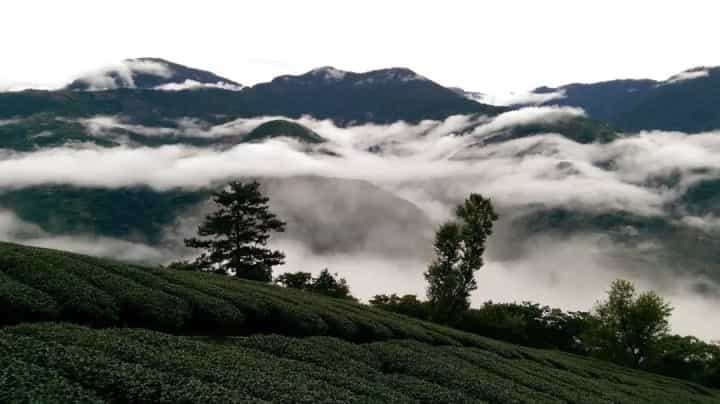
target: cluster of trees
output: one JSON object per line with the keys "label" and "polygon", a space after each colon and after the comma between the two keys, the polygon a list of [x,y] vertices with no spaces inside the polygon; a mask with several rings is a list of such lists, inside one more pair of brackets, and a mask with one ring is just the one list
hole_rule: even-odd
{"label": "cluster of trees", "polygon": [[284,273],[275,279],[275,283],[282,286],[311,292],[321,294],[329,297],[342,299],[357,300],[350,293],[350,289],[346,279],[339,277],[336,272],[333,276],[327,268],[320,272],[318,276],[313,278],[311,273],[305,272]]}
{"label": "cluster of trees", "polygon": [[[468,309],[447,325],[469,332],[522,345],[546,349],[555,349],[608,360],[620,364],[670,376],[681,378],[720,388],[720,345],[706,342],[694,337],[670,334],[668,322],[672,309],[669,304],[653,292],[636,293],[634,286],[625,280],[618,280],[612,283],[605,300],[598,302],[590,312],[576,311],[568,312],[531,302],[515,303],[500,303],[486,302],[482,307]],[[422,301],[415,295],[391,295],[376,295],[368,302],[377,308],[433,322],[432,306],[429,301]]]}
{"label": "cluster of trees", "polygon": [[[284,232],[286,224],[269,210],[269,199],[260,193],[260,184],[256,181],[245,183],[234,180],[223,189],[213,193],[213,199],[218,209],[207,217],[198,229],[198,237],[185,239],[186,246],[203,250],[194,262],[181,261],[170,264],[169,268],[184,270],[199,270],[264,282],[272,282],[272,267],[283,264],[285,256],[281,251],[271,249],[267,247],[271,232]],[[330,297],[355,300],[352,296],[346,280],[330,273],[329,269],[325,269],[314,279],[310,273],[300,272],[282,274],[274,280],[279,285],[325,295]]]}
{"label": "cluster of trees", "polygon": [[[415,295],[376,295],[369,303],[378,308],[446,325],[470,332],[533,347],[556,349],[602,358],[617,363],[720,387],[720,347],[689,337],[672,336],[669,332],[670,304],[653,292],[637,293],[633,284],[623,280],[613,281],[606,300],[598,303],[591,312],[568,312],[531,302],[498,304],[488,302],[478,309],[470,309],[470,293],[478,287],[475,273],[482,267],[486,242],[498,217],[489,198],[473,193],[455,209],[455,219],[440,226],[433,245],[435,256],[424,275],[427,282],[427,301],[422,301]],[[283,232],[286,225],[269,210],[268,199],[261,194],[258,183],[231,182],[225,189],[212,194],[219,210],[208,216],[198,230],[198,237],[186,240],[186,245],[204,250],[194,263],[182,262],[170,265],[178,269],[202,270],[265,282],[272,282],[272,267],[284,263],[284,253],[267,248],[270,232]],[[278,285],[342,299],[353,299],[347,281],[325,269],[316,277],[306,272],[284,273],[274,280]]]}

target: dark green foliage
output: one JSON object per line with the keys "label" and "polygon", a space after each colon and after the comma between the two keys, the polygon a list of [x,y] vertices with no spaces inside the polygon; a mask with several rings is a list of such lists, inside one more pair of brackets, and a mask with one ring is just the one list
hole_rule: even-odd
{"label": "dark green foliage", "polygon": [[656,342],[653,354],[643,363],[642,368],[669,376],[688,379],[710,386],[720,387],[720,346],[704,342],[694,337],[674,335],[669,335],[661,338]]}
{"label": "dark green foliage", "polygon": [[335,298],[350,299],[354,299],[350,294],[350,289],[345,279],[338,277],[337,273],[334,275],[330,273],[328,269],[323,269],[318,276],[314,278],[309,290],[312,292]]}
{"label": "dark green foliage", "polygon": [[14,322],[43,320],[47,319],[93,325],[136,326],[174,333],[216,335],[241,335],[264,332],[303,336],[314,335],[334,335],[354,341],[374,341],[392,338],[412,338],[431,343],[460,343],[461,333],[426,323],[367,308],[348,299],[332,299],[316,294],[239,279],[233,280],[207,273],[154,268],[146,268],[93,257],[4,243],[0,243],[0,274],[4,281],[0,290],[10,294],[1,298],[3,312],[17,313]]}
{"label": "dark green foliage", "polygon": [[[242,312],[228,301],[194,288],[188,287],[172,282],[168,282],[164,275],[169,271],[128,266],[87,257],[78,258],[92,264],[97,268],[108,271],[131,279],[140,284],[178,298],[182,300],[182,304],[175,307],[168,311],[168,320],[174,319],[178,313],[181,317],[186,317],[185,311],[189,312],[185,329],[191,332],[199,332],[223,334],[235,334],[243,332],[245,318]],[[174,324],[173,320],[167,323]]]}
{"label": "dark green foliage", "polygon": [[624,280],[615,280],[611,286],[607,300],[598,304],[594,311],[594,319],[591,329],[586,334],[590,348],[594,354],[611,360],[615,362],[638,367],[653,353],[660,338],[666,335],[669,331],[669,318],[673,308],[659,296],[653,292],[645,292],[637,295],[633,284]]}
{"label": "dark green foliage", "polygon": [[[499,303],[487,302],[481,308],[468,310],[455,322],[450,324],[455,328],[468,332],[529,347],[558,350],[615,361],[621,364],[638,366],[644,370],[669,376],[687,379],[709,386],[720,387],[720,346],[704,342],[694,337],[687,337],[663,335],[656,336],[653,343],[645,346],[641,364],[637,364],[629,348],[616,340],[606,341],[607,330],[599,329],[598,318],[587,312],[568,312],[531,302],[515,303]],[[369,303],[374,307],[420,319],[429,319],[428,303],[419,301],[415,295],[398,296],[394,295],[376,295]],[[613,334],[622,337],[623,333]],[[653,327],[644,327],[647,331]],[[654,311],[658,314],[657,305]],[[633,322],[639,319],[635,316]]]}
{"label": "dark green foliage", "polygon": [[25,321],[46,321],[51,320],[57,317],[59,310],[55,301],[48,295],[38,290],[16,281],[7,276],[2,272],[0,272],[0,307],[5,308],[12,308],[12,310],[5,310],[0,317],[0,325],[14,324]]}
{"label": "dark green foliage", "polygon": [[477,288],[477,282],[473,274],[482,267],[486,241],[488,236],[492,234],[493,222],[498,219],[490,200],[476,194],[471,194],[456,210],[456,216],[458,220],[443,224],[437,232],[434,247],[436,257],[425,274],[425,278],[428,282],[427,294],[431,310],[431,318],[438,322],[449,323],[456,321],[469,306],[469,293]]}
{"label": "dark green foliage", "polygon": [[287,288],[302,290],[307,290],[312,283],[312,274],[308,272],[302,272],[288,273],[290,272],[279,275],[275,280],[275,283]]}
{"label": "dark green foliage", "polygon": [[338,274],[331,274],[328,269],[323,269],[317,277],[313,278],[310,273],[303,272],[289,273],[282,274],[276,278],[275,282],[287,288],[297,289],[319,294],[334,298],[356,300],[350,293],[350,289],[345,278],[339,278]]}
{"label": "dark green foliage", "polygon": [[[44,402],[55,394],[68,400],[73,397],[89,402],[194,403],[221,402],[336,403],[413,403],[422,402],[445,403],[639,403],[715,403],[720,397],[719,392],[695,385],[555,352],[521,349],[518,356],[507,357],[500,343],[481,347],[435,346],[411,340],[403,340],[358,344],[327,337],[296,338],[274,335],[221,339],[179,337],[143,330],[119,329],[95,330],[69,325],[36,324],[0,329],[0,394],[4,402],[26,398]],[[18,390],[16,383],[27,387]]]}
{"label": "dark green foliage", "polygon": [[0,402],[5,403],[105,403],[94,391],[84,388],[81,382],[68,379],[55,369],[48,368],[40,364],[29,363],[8,355],[0,349]]}
{"label": "dark green foliage", "polygon": [[261,142],[268,139],[281,136],[288,137],[307,143],[323,143],[325,139],[310,129],[300,124],[291,121],[283,120],[274,120],[263,123],[242,138],[244,142]]}
{"label": "dark green foliage", "polygon": [[177,331],[182,329],[191,316],[189,305],[182,299],[154,288],[148,287],[125,277],[123,273],[114,273],[110,271],[101,270],[96,266],[70,255],[59,255],[48,250],[34,249],[35,255],[46,264],[54,268],[61,268],[87,282],[97,288],[107,292],[115,301],[119,307],[121,323],[130,326],[172,331]]}
{"label": "dark green foliage", "polygon": [[401,296],[394,294],[388,295],[376,295],[368,302],[373,306],[382,309],[420,319],[429,320],[430,313],[429,303],[418,300],[417,296],[409,294]]}
{"label": "dark green foliage", "polygon": [[219,209],[208,216],[198,230],[198,238],[185,240],[186,246],[204,250],[196,261],[197,265],[205,270],[223,274],[229,274],[242,278],[268,282],[272,280],[272,267],[283,263],[284,257],[283,253],[265,248],[270,236],[270,231],[283,232],[286,224],[269,211],[268,199],[259,192],[259,183],[255,181],[247,184],[237,181],[231,183],[224,189],[213,193],[213,200]]}
{"label": "dark green foliage", "polygon": [[510,342],[538,348],[557,349],[570,352],[584,353],[584,347],[577,338],[589,328],[588,312],[564,312],[559,309],[530,302],[516,303],[499,303],[487,302],[481,308],[468,310],[454,326],[465,331]]}
{"label": "dark green foliage", "polygon": [[[530,302],[516,303],[498,303],[488,302],[478,309],[468,309],[450,326],[464,331],[513,343],[536,348],[557,349],[570,352],[585,354],[587,350],[578,338],[590,327],[589,312],[564,312],[559,309]],[[368,302],[374,307],[427,321],[430,317],[429,303],[418,300],[416,295],[407,295],[401,296],[393,295],[377,295]]]}
{"label": "dark green foliage", "polygon": [[[95,287],[70,273],[67,268],[59,267],[54,267],[42,261],[32,249],[19,248],[12,245],[3,244],[3,248],[0,252],[0,271],[13,280],[37,290],[36,295],[41,296],[38,292],[42,293],[53,298],[48,302],[47,311],[52,312],[55,306],[52,301],[56,302],[60,312],[58,317],[71,321],[87,324],[100,325],[116,324],[119,320],[119,309],[117,304],[107,292]],[[14,299],[10,302],[17,302],[22,307],[22,300]],[[14,310],[14,306],[10,306],[1,311]],[[27,293],[19,289],[15,290],[20,293]],[[36,311],[43,310],[39,306]]]}
{"label": "dark green foliage", "polygon": [[[202,337],[178,337],[149,331],[122,329],[94,330],[68,325],[27,325],[0,329],[0,403],[24,396],[46,403],[51,395],[118,402],[251,402],[259,400],[274,402],[506,402],[511,399],[528,402],[715,402],[718,398],[716,391],[643,373],[593,359],[515,346],[341,299],[331,299],[317,294],[240,279],[230,279],[200,272],[138,267],[107,260],[50,250],[0,243],[0,291],[8,295],[0,299],[0,313],[14,313],[16,322],[57,321],[96,325],[133,326]],[[89,300],[69,300],[66,290],[53,286],[51,273],[63,278],[65,288]],[[101,312],[93,302],[104,295],[117,310]],[[697,381],[718,380],[716,371]],[[95,307],[96,317],[78,316]],[[674,347],[674,357],[690,357]],[[709,360],[704,366],[708,369],[718,366]],[[248,338],[222,338],[240,335],[254,335]],[[538,312],[533,304],[526,311]],[[262,336],[265,332],[283,335]]]}

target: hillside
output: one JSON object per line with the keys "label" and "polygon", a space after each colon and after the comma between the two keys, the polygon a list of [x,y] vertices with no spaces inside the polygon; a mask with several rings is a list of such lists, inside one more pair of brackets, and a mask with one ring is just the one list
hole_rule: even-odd
{"label": "hillside", "polygon": [[633,132],[653,129],[692,132],[706,131],[716,129],[720,123],[720,114],[716,106],[720,100],[720,67],[697,67],[677,74],[663,81],[645,80],[615,80],[603,82],[582,84],[576,83],[555,88],[541,87],[533,91],[537,94],[561,92],[565,97],[548,101],[544,105],[560,105],[581,107],[594,119],[606,121],[624,130]]}
{"label": "hillside", "polygon": [[247,142],[260,142],[277,137],[288,137],[306,143],[321,143],[326,140],[315,132],[308,128],[298,123],[286,120],[279,119],[266,122],[258,126],[245,136],[243,140]]}
{"label": "hillside", "polygon": [[0,243],[0,307],[5,314],[0,320],[0,402],[279,402],[508,403],[621,403],[654,402],[711,403],[720,401],[720,392],[688,383],[618,367],[611,364],[562,353],[519,347],[373,309],[348,301],[328,299],[303,292],[204,274],[147,268],[63,252]]}

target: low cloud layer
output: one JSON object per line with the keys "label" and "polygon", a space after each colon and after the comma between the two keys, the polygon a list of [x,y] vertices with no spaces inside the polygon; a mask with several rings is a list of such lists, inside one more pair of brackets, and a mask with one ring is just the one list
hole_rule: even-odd
{"label": "low cloud layer", "polygon": [[[720,171],[720,137],[716,132],[691,135],[681,133],[647,132],[621,138],[609,144],[579,144],[555,134],[544,134],[480,146],[482,138],[517,125],[550,122],[582,116],[582,111],[574,108],[533,107],[507,113],[494,118],[459,116],[440,122],[426,121],[419,124],[365,125],[341,129],[330,122],[303,118],[297,120],[330,141],[317,148],[332,153],[308,152],[308,146],[277,138],[260,144],[239,144],[225,149],[197,148],[187,146],[92,148],[62,147],[26,153],[5,153],[0,161],[0,187],[13,188],[46,184],[64,184],[100,187],[120,187],[147,185],[159,190],[175,188],[200,188],[233,177],[287,177],[305,175],[366,180],[387,188],[401,190],[406,197],[411,194],[421,199],[432,199],[433,188],[424,190],[419,184],[433,182],[446,183],[447,192],[456,200],[472,191],[480,190],[507,207],[534,204],[588,210],[621,210],[640,215],[663,215],[666,205],[681,197],[687,188],[704,180],[717,178]],[[147,127],[121,124],[111,117],[98,117],[84,121],[89,132],[101,136],[105,128],[117,127],[150,136],[171,136],[177,132],[199,136],[242,135],[271,118],[242,119],[210,127],[189,118],[179,122],[180,129]]]}
{"label": "low cloud layer", "polygon": [[[295,226],[274,243],[288,253],[287,270],[320,270],[326,266],[346,277],[357,295],[365,299],[376,293],[401,292],[424,294],[422,273],[428,262],[432,233],[436,225],[450,216],[453,206],[473,191],[490,196],[501,211],[501,220],[488,252],[488,265],[478,274],[480,287],[474,298],[475,305],[487,300],[536,300],[570,309],[589,309],[614,278],[623,276],[667,295],[677,308],[673,324],[678,332],[716,338],[719,334],[705,326],[710,318],[720,321],[711,309],[718,301],[711,295],[694,292],[701,283],[718,286],[699,275],[650,264],[635,264],[630,258],[654,257],[653,243],[622,245],[603,234],[529,235],[516,224],[517,217],[555,208],[590,214],[620,212],[636,217],[666,219],[678,226],[711,235],[719,221],[714,213],[685,212],[682,199],[688,189],[701,182],[720,179],[720,133],[645,132],[623,136],[609,144],[578,144],[557,134],[548,133],[485,145],[482,140],[520,125],[551,123],[584,117],[582,109],[533,106],[490,118],[482,116],[453,116],[443,121],[338,127],[331,122],[306,117],[295,120],[329,140],[324,145],[310,146],[281,138],[258,144],[238,144],[217,149],[182,146],[144,147],[64,147],[24,153],[4,152],[0,158],[0,188],[6,189],[48,184],[114,188],[147,185],[157,190],[202,188],[236,177],[264,178],[273,206]],[[5,215],[3,238],[103,255],[144,257],[155,262],[191,254],[178,247],[181,239],[191,233],[208,207],[203,208],[173,226],[161,247],[149,247],[123,241],[88,237],[62,238],[40,233],[28,235],[30,224],[17,225],[17,218]],[[147,136],[241,136],[274,117],[235,120],[215,126],[189,117],[165,128],[125,125],[120,117],[97,117],[84,121],[87,131],[98,137],[114,127]],[[630,238],[639,230],[628,228],[623,230]]]}
{"label": "low cloud layer", "polygon": [[154,87],[155,90],[174,91],[182,91],[204,89],[219,89],[231,91],[241,91],[244,87],[220,81],[215,83],[204,83],[189,79],[188,79],[181,83],[169,83]]}
{"label": "low cloud layer", "polygon": [[482,94],[470,96],[470,98],[476,101],[487,104],[499,106],[540,105],[550,101],[566,98],[566,94],[564,90],[560,90],[558,91],[542,93],[528,92],[515,92],[507,94],[497,95]]}

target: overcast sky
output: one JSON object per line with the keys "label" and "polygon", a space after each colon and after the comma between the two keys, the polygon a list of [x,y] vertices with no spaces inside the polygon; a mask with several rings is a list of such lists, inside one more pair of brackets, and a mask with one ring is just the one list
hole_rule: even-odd
{"label": "overcast sky", "polygon": [[14,83],[57,85],[80,73],[130,57],[154,56],[213,71],[246,85],[268,80],[280,74],[299,73],[323,65],[357,71],[396,66],[406,66],[442,84],[491,93],[526,90],[539,86],[622,78],[663,78],[697,65],[720,65],[720,53],[716,48],[720,2],[712,0],[656,1],[564,1],[558,0],[444,1],[275,1],[148,1],[127,0],[120,2],[73,0],[2,0],[0,31],[1,45],[0,85]]}

